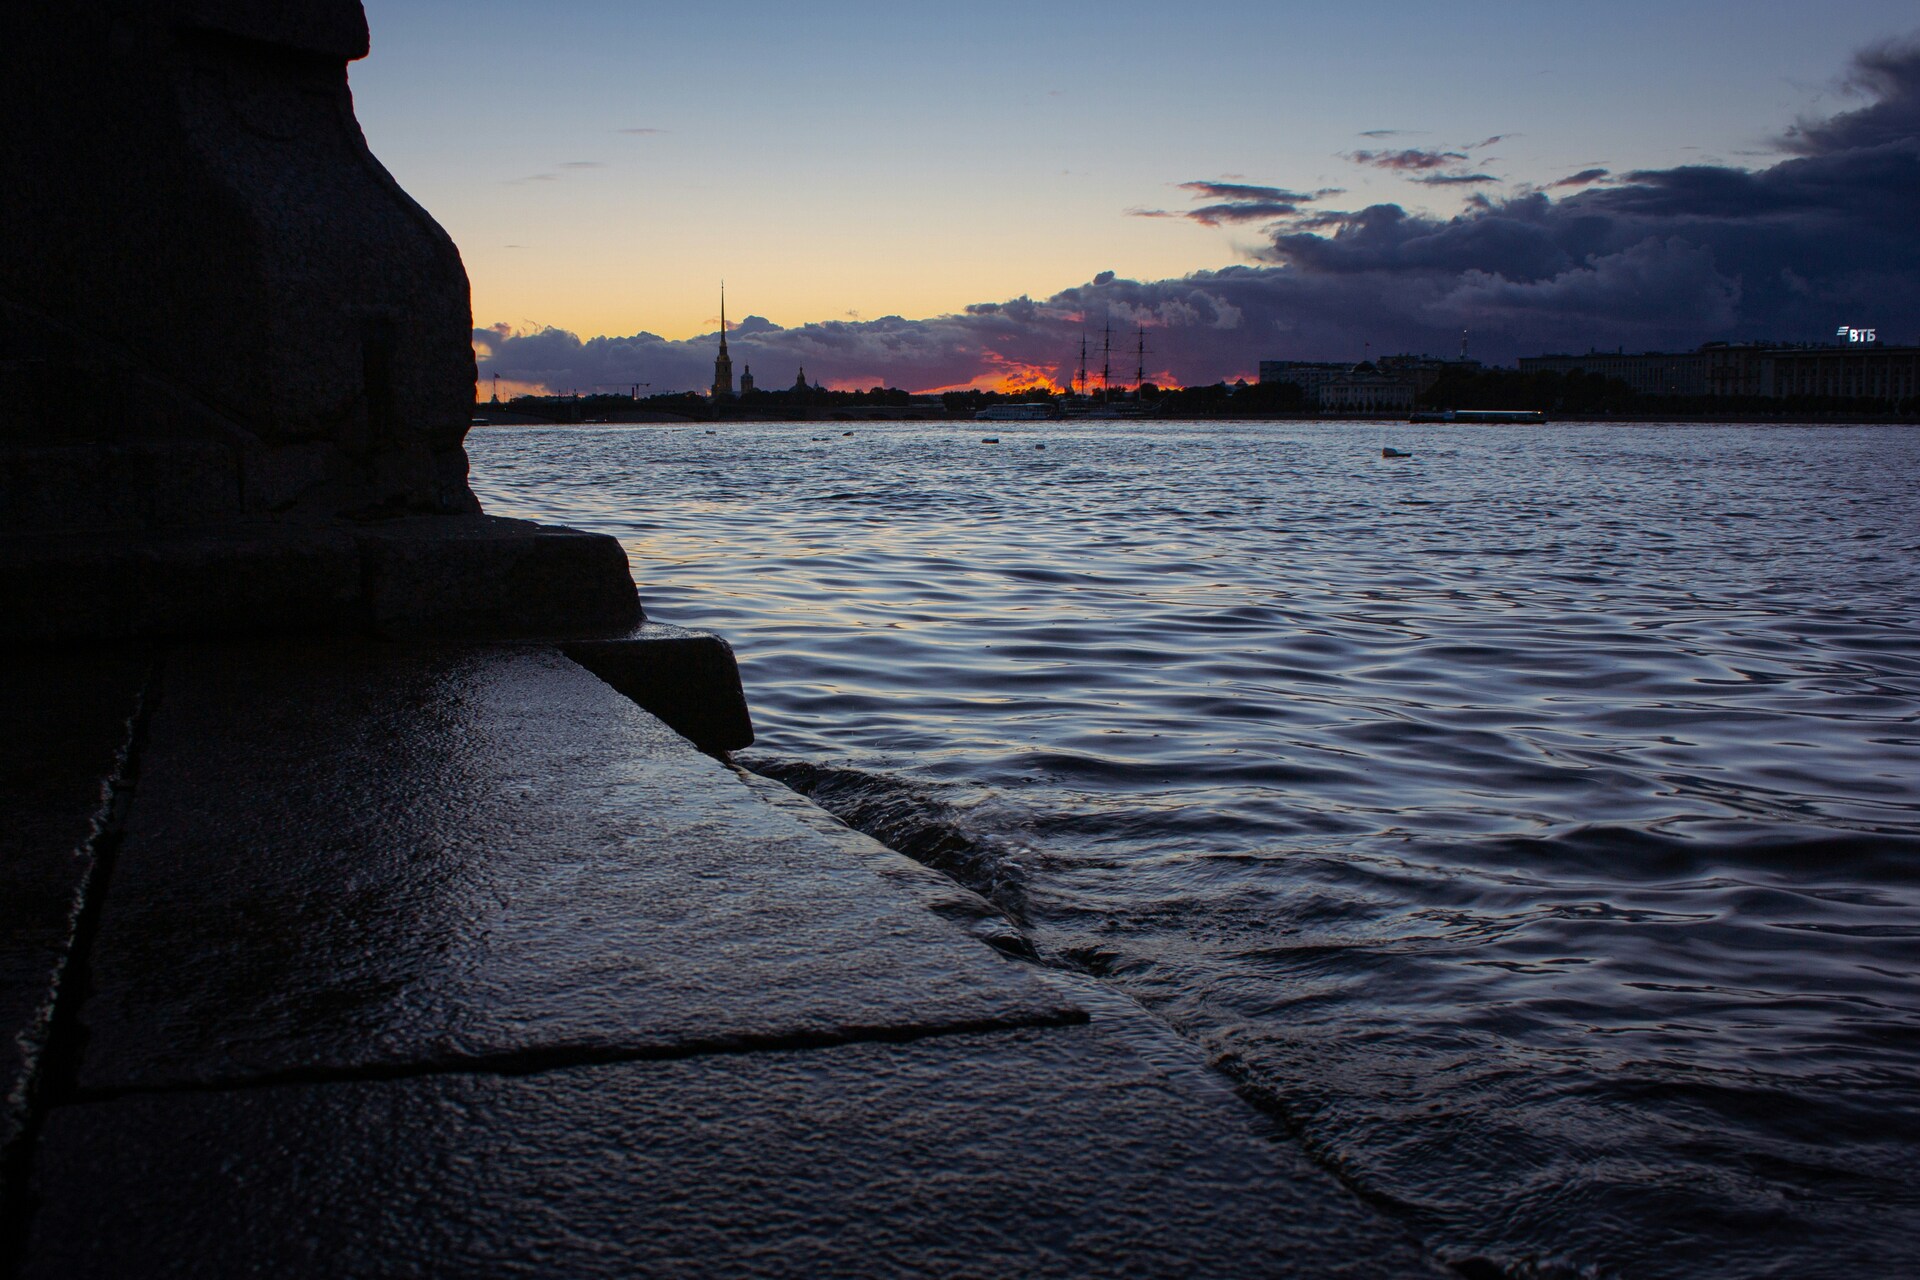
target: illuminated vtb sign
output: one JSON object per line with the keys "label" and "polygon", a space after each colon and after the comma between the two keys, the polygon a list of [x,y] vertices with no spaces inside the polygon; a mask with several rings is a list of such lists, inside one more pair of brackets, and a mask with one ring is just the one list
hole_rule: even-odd
{"label": "illuminated vtb sign", "polygon": [[1839,326],[1836,332],[1837,337],[1844,338],[1852,343],[1875,343],[1877,339],[1877,330],[1873,328],[1854,328],[1843,324]]}

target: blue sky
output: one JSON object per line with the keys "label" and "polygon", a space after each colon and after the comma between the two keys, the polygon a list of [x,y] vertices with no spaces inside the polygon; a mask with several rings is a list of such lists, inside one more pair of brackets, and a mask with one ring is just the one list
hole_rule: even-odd
{"label": "blue sky", "polygon": [[[1620,173],[1700,164],[1762,169],[1783,157],[1779,136],[1796,121],[1858,106],[1839,84],[1856,50],[1920,27],[1910,3],[1616,3],[1585,10],[1539,3],[1293,5],[1234,0],[976,3],[963,7],[866,3],[666,5],[632,3],[367,0],[374,54],[351,69],[358,113],[374,152],[457,239],[474,283],[476,324],[683,339],[714,330],[714,283],[729,279],[732,320],[752,311],[788,329],[814,322],[941,317],[972,304],[1050,298],[1107,272],[1151,282],[1268,260],[1273,235],[1263,224],[1136,216],[1195,207],[1179,183],[1220,180],[1307,193],[1338,187],[1341,210],[1384,204],[1448,218],[1474,193],[1499,199],[1594,167]],[[1453,153],[1452,176],[1498,180],[1435,186],[1355,157],[1397,150]]]}

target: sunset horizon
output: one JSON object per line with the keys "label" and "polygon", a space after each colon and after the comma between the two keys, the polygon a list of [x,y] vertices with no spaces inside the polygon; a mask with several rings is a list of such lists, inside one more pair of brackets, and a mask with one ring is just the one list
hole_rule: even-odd
{"label": "sunset horizon", "polygon": [[[461,245],[473,286],[480,389],[579,391],[641,382],[669,392],[706,385],[724,276],[741,317],[727,332],[766,385],[789,384],[798,368],[832,388],[1066,387],[1082,333],[1154,334],[1154,377],[1187,386],[1254,377],[1260,359],[1357,360],[1386,353],[1454,354],[1461,340],[1490,363],[1556,350],[1689,349],[1709,340],[1814,341],[1840,324],[1875,324],[1894,341],[1920,341],[1920,256],[1888,215],[1920,164],[1920,32],[1897,5],[1859,4],[1814,21],[1798,6],[1704,6],[1677,16],[1643,5],[1541,25],[1518,6],[1490,6],[1453,25],[1403,4],[1281,22],[1262,50],[1256,5],[1216,4],[1216,37],[1170,48],[1111,47],[1104,72],[1021,48],[976,50],[982,32],[951,17],[889,15],[880,5],[846,4],[799,28],[752,3],[718,27],[590,3],[543,27],[487,5],[456,29],[405,0],[375,0],[373,55],[351,71],[370,145]],[[484,50],[512,44],[520,75],[463,84],[452,76]],[[498,139],[448,169],[443,131],[461,116]],[[1115,30],[1147,30],[1155,9],[1127,3],[1114,11]],[[643,75],[616,54],[623,31],[646,49]],[[1429,44],[1432,56],[1380,57],[1389,42]],[[1664,31],[1659,47],[1640,49],[1634,24]],[[698,76],[712,80],[711,101],[682,98]],[[1608,64],[1638,58],[1625,82]],[[603,28],[606,44],[569,43]]]}

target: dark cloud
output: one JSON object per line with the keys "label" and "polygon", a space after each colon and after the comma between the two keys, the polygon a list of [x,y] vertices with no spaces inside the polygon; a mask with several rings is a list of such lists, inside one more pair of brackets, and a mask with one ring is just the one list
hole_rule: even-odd
{"label": "dark cloud", "polygon": [[[1429,148],[1407,148],[1396,150],[1361,150],[1344,153],[1343,158],[1353,163],[1398,173],[1422,185],[1463,187],[1496,183],[1502,180],[1488,173],[1465,171],[1471,159],[1469,153],[1495,145],[1511,135],[1494,135],[1461,149]],[[1484,157],[1475,163],[1486,164],[1489,158]]]}
{"label": "dark cloud", "polygon": [[[1548,224],[1553,206],[1545,196],[1533,195],[1497,203],[1489,209],[1443,221],[1414,214],[1397,205],[1385,204],[1342,215],[1318,229],[1283,228],[1275,235],[1270,257],[1302,271],[1333,277],[1378,272],[1399,277],[1455,275],[1480,269],[1531,282],[1554,274],[1577,260]],[[1331,225],[1332,235],[1320,234]]]}
{"label": "dark cloud", "polygon": [[1299,212],[1298,204],[1250,200],[1241,202],[1221,203],[1186,211],[1184,216],[1194,221],[1211,226],[1223,224],[1254,221],[1267,222]]}
{"label": "dark cloud", "polygon": [[[1689,348],[1715,338],[1826,339],[1840,322],[1877,327],[1891,341],[1920,339],[1920,51],[1911,43],[1870,48],[1856,62],[1853,83],[1875,96],[1853,110],[1794,126],[1794,155],[1761,169],[1702,164],[1616,174],[1587,170],[1544,190],[1499,197],[1476,191],[1457,217],[1432,217],[1390,203],[1342,211],[1275,196],[1299,193],[1238,183],[1190,184],[1199,208],[1171,216],[1270,221],[1260,263],[1145,283],[1108,273],[1049,298],[980,303],[948,317],[822,323],[785,328],[748,321],[730,339],[736,364],[750,362],[763,386],[784,385],[803,364],[810,375],[843,387],[884,383],[919,390],[1042,373],[1065,381],[1084,335],[1110,322],[1128,349],[1133,325],[1148,326],[1152,373],[1191,383],[1252,374],[1262,358],[1354,359],[1365,349],[1452,352],[1470,328],[1474,355],[1493,360],[1550,350]],[[482,373],[564,388],[649,380],[659,389],[699,387],[711,380],[714,335],[674,343],[649,334],[584,341],[563,331],[481,330]],[[1261,204],[1296,206],[1291,214],[1252,213]],[[1217,204],[1249,210],[1245,219],[1220,215]]]}
{"label": "dark cloud", "polygon": [[1800,154],[1821,155],[1846,150],[1894,145],[1920,137],[1920,36],[1910,36],[1903,40],[1882,42],[1858,53],[1846,82],[1847,88],[1875,99],[1868,106],[1818,121],[1800,120],[1782,139],[1783,145]]}
{"label": "dark cloud", "polygon": [[1336,189],[1325,189],[1312,193],[1303,193],[1272,186],[1218,180],[1181,182],[1175,185],[1196,200],[1210,200],[1214,202],[1184,211],[1138,208],[1126,210],[1129,216],[1148,218],[1179,218],[1210,226],[1255,222],[1266,223],[1301,213],[1301,206],[1340,192]]}
{"label": "dark cloud", "polygon": [[1358,288],[1389,283],[1419,306],[1384,305],[1382,325],[1446,315],[1472,325],[1510,352],[1552,345],[1693,345],[1712,338],[1824,336],[1847,315],[1863,315],[1903,342],[1920,339],[1920,125],[1920,46],[1911,43],[1870,48],[1858,58],[1852,82],[1879,95],[1860,109],[1796,126],[1801,154],[1757,171],[1707,163],[1614,175],[1591,169],[1553,185],[1567,190],[1558,200],[1538,191],[1503,200],[1481,197],[1459,216],[1441,220],[1386,204],[1335,218],[1326,212],[1276,228],[1269,257],[1297,274],[1346,279]]}
{"label": "dark cloud", "polygon": [[1602,168],[1590,168],[1548,184],[1547,189],[1577,188],[1591,185],[1609,177],[1609,170]]}
{"label": "dark cloud", "polygon": [[1374,139],[1382,139],[1399,136],[1405,136],[1413,131],[1395,129],[1376,129],[1361,132],[1358,136]]}
{"label": "dark cloud", "polygon": [[1469,157],[1464,152],[1410,148],[1394,151],[1363,150],[1345,153],[1344,158],[1354,163],[1393,171],[1419,173],[1447,167],[1467,161]]}
{"label": "dark cloud", "polygon": [[1215,182],[1191,181],[1177,184],[1179,188],[1192,193],[1193,197],[1229,201],[1248,200],[1293,203],[1311,201],[1313,196],[1275,187],[1232,182]]}

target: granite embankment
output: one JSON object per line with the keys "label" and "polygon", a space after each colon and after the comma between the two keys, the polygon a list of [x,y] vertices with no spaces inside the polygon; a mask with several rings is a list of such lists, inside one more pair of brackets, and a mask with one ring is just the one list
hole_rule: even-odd
{"label": "granite embankment", "polygon": [[555,648],[330,641],[98,649],[15,662],[5,678],[17,725],[6,746],[5,953],[8,1262],[17,1276],[310,1274],[1247,1276],[1431,1274],[1430,1262],[1197,1064],[1190,1047],[1121,998],[1008,955],[1018,942],[985,902],[697,749]]}

